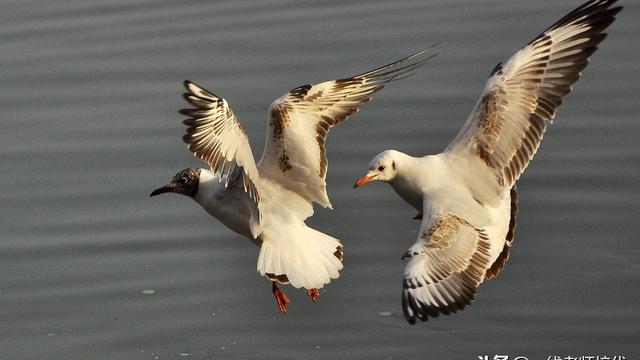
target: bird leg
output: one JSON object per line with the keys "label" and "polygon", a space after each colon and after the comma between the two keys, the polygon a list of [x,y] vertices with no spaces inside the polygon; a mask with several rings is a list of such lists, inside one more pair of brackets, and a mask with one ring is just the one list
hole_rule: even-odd
{"label": "bird leg", "polygon": [[287,309],[286,307],[289,302],[290,304],[290,301],[287,295],[280,291],[280,290],[277,286],[275,281],[272,281],[272,291],[277,302],[279,309],[283,314],[287,314]]}
{"label": "bird leg", "polygon": [[424,213],[420,212],[412,219],[421,220],[423,219],[423,214]]}
{"label": "bird leg", "polygon": [[320,295],[319,289],[315,288],[314,288],[307,290],[308,294],[308,295],[314,303],[317,302],[318,299]]}

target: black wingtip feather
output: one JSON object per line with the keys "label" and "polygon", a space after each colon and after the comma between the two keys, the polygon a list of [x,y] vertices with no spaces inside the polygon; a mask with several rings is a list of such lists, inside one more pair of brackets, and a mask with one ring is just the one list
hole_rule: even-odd
{"label": "black wingtip feather", "polygon": [[[401,59],[361,74],[352,77],[348,79],[341,79],[336,81],[347,81],[354,78],[371,78],[375,81],[384,84],[398,79],[398,77],[410,72],[422,66],[438,54],[438,53],[426,55],[430,51],[439,45],[441,43],[439,42],[431,46]],[[423,55],[427,56],[423,59],[417,60],[418,58]],[[411,62],[412,60],[417,61]]]}
{"label": "black wingtip feather", "polygon": [[178,110],[178,113],[185,116],[191,116],[191,113],[198,109],[182,108]]}
{"label": "black wingtip feather", "polygon": [[201,96],[194,92],[192,88],[195,88],[205,94],[205,95],[210,97],[219,99],[220,97],[205,88],[194,82],[189,80],[183,80],[183,85],[188,92],[189,93],[184,95],[190,95],[195,96],[201,98]]}
{"label": "black wingtip feather", "polygon": [[410,292],[403,288],[402,299],[402,307],[404,316],[410,325],[414,325],[417,319],[424,322],[428,321],[429,318],[437,318],[441,315],[449,316],[463,310],[472,303],[476,293],[475,288],[461,287],[462,292],[460,296],[455,296],[451,303],[446,304],[439,300],[437,296],[434,297],[438,305],[430,305],[423,302],[414,297]]}
{"label": "black wingtip feather", "polygon": [[490,77],[501,72],[503,68],[503,66],[502,62],[500,62],[496,64],[496,65],[493,69],[490,74]]}
{"label": "black wingtip feather", "polygon": [[[590,0],[573,10],[542,32],[542,34],[569,24],[573,22],[588,24],[593,27],[601,27],[600,31],[607,27],[615,20],[615,15],[624,7],[620,6],[609,8],[618,1],[616,0]],[[537,40],[541,36],[537,36],[531,43]]]}

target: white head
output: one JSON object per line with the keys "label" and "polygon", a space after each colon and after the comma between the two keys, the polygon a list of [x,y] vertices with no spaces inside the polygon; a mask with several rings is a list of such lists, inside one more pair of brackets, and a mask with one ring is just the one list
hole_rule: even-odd
{"label": "white head", "polygon": [[354,188],[376,180],[387,182],[391,181],[397,175],[398,164],[401,159],[403,154],[395,150],[386,150],[373,158],[369,164],[367,174],[358,179],[354,185]]}

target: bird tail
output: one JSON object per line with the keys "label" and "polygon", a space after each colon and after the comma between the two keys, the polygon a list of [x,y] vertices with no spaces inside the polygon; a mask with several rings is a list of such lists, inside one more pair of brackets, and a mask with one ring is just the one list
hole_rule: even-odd
{"label": "bird tail", "polygon": [[281,283],[288,283],[297,288],[321,288],[330,281],[339,277],[339,272],[342,268],[343,250],[342,245],[339,240],[306,226],[304,223],[288,226],[286,233],[262,234],[262,243],[257,265],[257,269],[259,273],[273,281],[277,281]]}

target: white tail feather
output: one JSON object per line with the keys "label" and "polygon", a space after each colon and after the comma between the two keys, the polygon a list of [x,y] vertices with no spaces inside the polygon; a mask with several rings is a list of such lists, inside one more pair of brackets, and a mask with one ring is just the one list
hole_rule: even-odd
{"label": "white tail feather", "polygon": [[338,240],[330,236],[308,227],[303,223],[287,226],[286,233],[278,234],[272,234],[268,237],[264,236],[257,264],[257,270],[261,275],[269,277],[285,275],[291,285],[297,288],[321,288],[330,281],[339,277],[339,272],[343,267],[341,260],[342,256],[342,246]]}

